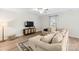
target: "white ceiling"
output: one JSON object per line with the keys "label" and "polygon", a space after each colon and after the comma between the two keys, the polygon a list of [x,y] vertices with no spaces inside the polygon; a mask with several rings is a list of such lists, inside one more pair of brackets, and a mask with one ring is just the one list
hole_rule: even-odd
{"label": "white ceiling", "polygon": [[47,8],[49,9],[45,11],[42,15],[57,15],[63,13],[65,13],[69,11],[69,12],[72,11],[79,11],[79,8]]}
{"label": "white ceiling", "polygon": [[[66,11],[70,11],[68,12],[73,11],[79,11],[79,8],[50,8],[45,12],[42,14],[41,14],[38,12],[33,10],[33,8],[0,8],[0,17],[1,15],[0,20],[8,20],[9,21],[14,19],[16,15],[22,15],[23,12],[23,14],[28,13],[26,14],[30,13],[42,16],[43,15],[48,15],[49,16],[54,15],[58,15],[64,12],[66,13]],[[13,17],[14,17],[14,18],[13,19]]]}
{"label": "white ceiling", "polygon": [[5,10],[15,12],[23,12],[30,11],[32,9],[30,8],[2,8],[0,9]]}
{"label": "white ceiling", "polygon": [[48,9],[47,13],[49,14],[53,13],[57,13],[65,11],[66,11],[70,10],[66,8],[52,8]]}
{"label": "white ceiling", "polygon": [[[72,10],[79,10],[78,8],[74,9],[76,8],[47,8],[49,9],[42,14],[44,15],[49,14],[47,15],[51,14],[55,14],[67,11]],[[23,12],[29,12],[40,15],[40,13],[36,11],[33,10],[33,8],[2,8],[0,9],[9,11],[22,13]]]}

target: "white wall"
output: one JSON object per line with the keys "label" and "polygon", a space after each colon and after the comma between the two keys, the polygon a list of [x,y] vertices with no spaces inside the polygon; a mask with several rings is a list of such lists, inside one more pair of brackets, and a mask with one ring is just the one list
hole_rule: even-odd
{"label": "white wall", "polygon": [[[7,23],[15,18],[15,13],[8,11],[0,9],[0,41],[2,38],[2,30],[1,26],[2,22],[5,22],[6,23],[5,28],[6,30],[7,28],[6,27]],[[5,29],[5,34],[4,35],[6,36],[13,33],[14,33],[14,30],[10,31],[6,31]],[[6,38],[6,37],[5,36],[5,38]],[[12,33],[11,33],[11,32],[12,32]]]}
{"label": "white wall", "polygon": [[48,28],[49,26],[49,17],[45,15],[41,15],[43,16],[40,16],[41,24],[42,31],[44,28]]}
{"label": "white wall", "polygon": [[14,28],[18,31],[16,31],[18,36],[22,35],[23,34],[24,22],[27,21],[34,21],[34,25],[35,25],[37,31],[40,31],[40,20],[38,15],[35,15],[31,13],[23,13],[21,14],[17,14],[14,20],[10,22],[9,21],[9,26]]}
{"label": "white wall", "polygon": [[28,21],[26,20],[30,21],[34,21],[34,24],[37,29],[37,31],[40,31],[40,21],[39,16],[31,12],[19,12],[7,10],[0,9],[0,20],[8,21],[8,25],[9,29],[10,30],[6,31],[6,35],[8,35],[9,31],[10,33],[14,33],[14,31],[17,35],[18,36],[22,35],[23,34],[22,30],[23,32],[24,25],[24,21]]}
{"label": "white wall", "polygon": [[74,11],[70,11],[60,14],[57,21],[57,27],[60,28],[65,28],[69,29],[70,35],[70,36],[79,38],[79,11],[77,10],[72,10]]}
{"label": "white wall", "polygon": [[[15,30],[17,35],[18,36],[22,35],[22,31],[24,27],[24,21],[28,21],[26,20],[30,21],[34,21],[35,27],[36,25],[37,30],[43,30],[45,28],[49,27],[49,17],[44,15],[42,15],[40,16],[30,12],[25,12],[21,13],[15,12],[4,10],[0,10],[0,20],[5,20],[9,21],[8,24],[9,27],[13,28],[13,30]],[[79,25],[78,27],[79,23],[79,11],[77,10],[73,10],[71,11],[65,12],[57,15],[59,15],[57,18],[57,28],[68,28],[70,32],[70,36],[77,37],[79,37]],[[14,31],[10,31],[13,32],[14,32]]]}
{"label": "white wall", "polygon": [[[56,20],[57,24],[57,28],[59,29],[63,28],[67,28],[69,31],[69,36],[75,37],[79,38],[79,10],[72,10],[74,9],[67,11],[56,14],[57,16],[58,14],[57,18],[57,22]],[[45,28],[49,26],[49,17],[47,16],[42,16],[41,18],[42,28]]]}

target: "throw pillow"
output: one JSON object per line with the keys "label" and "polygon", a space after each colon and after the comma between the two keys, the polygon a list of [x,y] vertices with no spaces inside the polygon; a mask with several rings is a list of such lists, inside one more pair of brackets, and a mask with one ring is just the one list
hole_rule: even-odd
{"label": "throw pillow", "polygon": [[41,40],[42,41],[48,43],[50,42],[53,37],[53,34],[47,34],[47,35],[42,37]]}
{"label": "throw pillow", "polygon": [[64,28],[61,32],[61,33],[63,36],[64,37],[66,33],[66,30]]}
{"label": "throw pillow", "polygon": [[53,38],[52,41],[52,43],[57,43],[62,42],[60,41],[64,38],[63,37],[61,33],[56,33]]}

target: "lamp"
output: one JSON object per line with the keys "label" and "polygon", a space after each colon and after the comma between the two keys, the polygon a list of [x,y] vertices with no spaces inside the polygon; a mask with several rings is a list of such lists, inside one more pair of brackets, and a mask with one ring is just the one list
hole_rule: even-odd
{"label": "lamp", "polygon": [[5,28],[7,27],[7,23],[3,21],[1,21],[0,24],[0,26],[2,30],[1,29],[2,33],[2,41],[0,42],[4,41],[5,35]]}

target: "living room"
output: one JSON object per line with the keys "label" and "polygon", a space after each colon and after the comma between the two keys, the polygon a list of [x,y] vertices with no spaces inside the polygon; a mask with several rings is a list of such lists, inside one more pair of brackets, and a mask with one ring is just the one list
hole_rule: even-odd
{"label": "living room", "polygon": [[[78,23],[79,15],[78,17],[79,13],[79,9],[77,8],[51,8],[47,9],[39,8],[0,8],[0,20],[1,18],[0,22],[2,26],[3,24],[4,30],[1,26],[0,31],[1,29],[0,38],[0,50],[3,51],[18,51],[22,50],[20,46],[17,45],[20,43],[25,42],[30,38],[32,38],[36,36],[43,35],[43,36],[49,34],[48,32],[48,28],[52,26],[53,26],[53,28],[54,32],[60,30],[65,29],[65,30],[67,29],[69,33],[68,35],[69,41],[70,39],[70,44],[68,50],[65,51],[78,51],[79,49],[78,44],[79,46],[78,42],[79,42],[78,38],[79,39]],[[26,21],[31,22],[32,22],[35,29],[36,29],[35,33],[28,35],[24,35],[23,30],[24,29],[26,29],[27,28],[24,23],[24,22],[28,22]],[[29,46],[28,45],[27,43],[25,47],[23,48],[26,50],[28,49],[24,48]],[[47,51],[51,51],[49,50],[51,49],[47,50]],[[45,48],[48,49],[48,47]],[[38,51],[38,50],[39,49],[35,50]],[[45,30],[46,28],[46,32]],[[32,46],[32,43],[31,44]],[[32,50],[32,47],[31,48]]]}
{"label": "living room", "polygon": [[79,27],[79,1],[77,0],[1,0],[0,3],[0,59],[51,59],[79,59]]}

